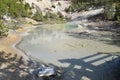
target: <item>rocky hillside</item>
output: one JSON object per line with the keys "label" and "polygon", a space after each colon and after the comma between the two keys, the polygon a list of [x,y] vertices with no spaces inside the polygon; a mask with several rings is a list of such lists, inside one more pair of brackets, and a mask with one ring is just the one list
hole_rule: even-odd
{"label": "rocky hillside", "polygon": [[[70,4],[70,1],[66,1],[62,0],[58,1],[44,0],[25,0],[25,2],[30,4],[30,6],[35,6],[33,7],[42,11],[43,15],[45,15],[48,11],[52,13],[56,13],[56,15],[59,11],[60,12],[65,16],[66,15],[65,8],[68,8]],[[36,10],[34,8],[33,12],[34,14]]]}

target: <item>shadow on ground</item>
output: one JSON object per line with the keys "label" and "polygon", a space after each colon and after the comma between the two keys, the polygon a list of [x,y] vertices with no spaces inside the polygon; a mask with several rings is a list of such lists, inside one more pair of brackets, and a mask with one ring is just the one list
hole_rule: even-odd
{"label": "shadow on ground", "polygon": [[[64,63],[66,63],[70,65],[67,67],[62,67],[63,71],[62,78],[61,80],[118,80],[120,79],[115,79],[119,76],[116,77],[116,75],[118,75],[119,71],[117,74],[117,68],[118,69],[117,67],[119,63],[120,65],[120,60],[118,56],[119,55],[114,55],[104,52],[98,52],[100,53],[92,54],[89,56],[84,57],[79,59],[73,59],[75,58],[69,59],[65,59],[59,60],[59,62]],[[113,54],[117,54],[119,53],[120,55],[120,52],[115,52],[117,53],[113,53]],[[120,69],[119,70],[120,72]]]}
{"label": "shadow on ground", "polygon": [[[119,54],[120,52],[112,53],[110,54],[105,52],[101,52],[94,54],[90,54],[92,55],[88,56],[78,59],[66,59],[58,60],[62,63],[67,63],[70,65],[67,67],[62,67],[63,73],[62,73],[60,78],[38,78],[36,75],[35,69],[41,66],[39,62],[38,63],[31,60],[26,64],[23,59],[23,57],[20,57],[19,60],[17,55],[13,55],[10,53],[6,54],[5,52],[0,52],[0,80],[120,80],[119,75],[120,68],[119,67],[120,63]],[[100,62],[102,61],[103,63]],[[99,65],[94,65],[97,64]],[[116,55],[113,55],[114,54]]]}
{"label": "shadow on ground", "polygon": [[0,80],[43,80],[41,78],[37,78],[35,74],[33,74],[33,70],[39,66],[40,66],[40,64],[31,60],[26,63],[24,61],[22,56],[20,57],[19,58],[16,54],[14,55],[10,54],[12,53],[6,53],[2,51],[1,53],[0,51]]}

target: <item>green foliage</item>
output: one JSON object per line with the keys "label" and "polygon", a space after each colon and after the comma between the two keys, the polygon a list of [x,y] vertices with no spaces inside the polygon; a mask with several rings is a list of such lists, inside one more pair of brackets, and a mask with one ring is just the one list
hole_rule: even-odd
{"label": "green foliage", "polygon": [[52,8],[56,8],[56,7],[53,3]]}
{"label": "green foliage", "polygon": [[0,21],[0,37],[7,36],[8,34],[8,27],[4,25],[3,21]]}
{"label": "green foliage", "polygon": [[[64,17],[61,12],[59,12],[56,14],[49,11],[45,14],[45,15],[44,17],[41,11],[37,11],[36,13],[32,18],[37,21],[42,21],[46,23],[46,22],[50,23],[59,23],[60,22],[61,23],[62,22],[63,24],[64,20],[65,22]],[[53,21],[54,22],[52,22],[52,21]]]}
{"label": "green foliage", "polygon": [[0,0],[0,17],[1,19],[3,15],[6,14],[7,10],[7,5],[4,4],[8,4],[3,0]]}
{"label": "green foliage", "polygon": [[52,13],[48,11],[44,17],[46,19],[60,19],[58,18],[64,19],[64,17],[61,12],[59,12],[56,14]]}
{"label": "green foliage", "polygon": [[98,7],[104,6],[105,8],[105,15],[107,16],[104,16],[108,19],[117,20],[120,22],[120,0],[72,0],[71,3],[70,7],[67,9],[66,7],[65,11],[68,12],[72,12],[84,10],[87,10],[91,7],[100,8]]}
{"label": "green foliage", "polygon": [[91,3],[85,2],[78,2],[76,6],[76,3],[71,3],[73,4],[69,7],[69,11],[73,12],[76,11],[87,10],[89,8],[90,4]]}
{"label": "green foliage", "polygon": [[24,0],[0,0],[0,13],[1,17],[0,17],[1,19],[3,15],[7,14],[12,17],[14,18],[17,17],[29,17],[30,16],[29,11],[30,11],[30,7],[28,3],[24,4],[23,1]]}
{"label": "green foliage", "polygon": [[[31,17],[32,13],[31,9],[35,8],[34,7],[33,4],[31,8],[30,5],[27,3],[22,2],[25,0],[0,0],[0,19],[2,19],[4,15],[5,15],[9,16],[13,18],[20,17]],[[47,12],[45,16],[44,17],[41,11],[37,10],[35,14],[34,14],[32,18],[36,20],[37,21],[41,21],[48,20],[52,19],[63,18],[62,14],[59,12],[58,15],[55,14],[48,11],[48,14]],[[55,8],[55,6],[53,3],[52,7]],[[58,5],[61,5],[59,2]],[[42,0],[37,0],[40,1]]]}
{"label": "green foliage", "polygon": [[104,2],[107,0],[72,0],[71,3],[70,8],[69,6],[68,11],[66,8],[66,11],[74,12],[75,11],[87,10],[91,7],[98,7],[106,3]]}
{"label": "green foliage", "polygon": [[120,22],[120,1],[116,0],[108,0],[107,3],[107,5],[105,5],[105,10],[106,18],[109,19],[116,20]]}
{"label": "green foliage", "polygon": [[56,23],[64,23],[65,21],[65,19],[61,12],[56,13],[58,14],[52,13],[48,11],[44,17],[44,22],[47,23],[51,24]]}
{"label": "green foliage", "polygon": [[48,11],[44,17],[46,19],[53,19],[57,18],[57,15]]}
{"label": "green foliage", "polygon": [[116,18],[119,22],[120,24],[120,2],[116,3],[116,17],[115,15]]}
{"label": "green foliage", "polygon": [[68,12],[70,11],[70,6],[69,8],[65,8],[65,10],[63,11]]}
{"label": "green foliage", "polygon": [[37,10],[33,17],[32,18],[37,21],[43,21],[44,19],[42,12]]}
{"label": "green foliage", "polygon": [[61,6],[61,4],[62,3],[58,2],[58,5]]}
{"label": "green foliage", "polygon": [[59,18],[64,18],[64,17],[61,12],[59,12],[57,13],[58,17]]}
{"label": "green foliage", "polygon": [[43,0],[37,0],[37,2],[41,1]]}

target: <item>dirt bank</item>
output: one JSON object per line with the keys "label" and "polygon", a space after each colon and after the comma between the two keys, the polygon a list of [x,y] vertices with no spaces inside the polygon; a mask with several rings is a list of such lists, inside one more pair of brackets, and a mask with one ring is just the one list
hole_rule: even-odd
{"label": "dirt bank", "polygon": [[25,24],[21,26],[23,26],[23,27],[18,29],[14,31],[10,31],[8,36],[0,39],[0,80],[33,80],[33,79],[37,80],[41,80],[39,77],[39,79],[36,77],[37,76],[33,74],[33,70],[40,65],[40,63],[32,60],[25,54],[21,51],[17,49],[16,49],[15,45],[20,41],[21,41],[23,35],[21,35],[27,32],[29,28],[32,29],[30,28],[34,28],[34,26],[29,24]]}

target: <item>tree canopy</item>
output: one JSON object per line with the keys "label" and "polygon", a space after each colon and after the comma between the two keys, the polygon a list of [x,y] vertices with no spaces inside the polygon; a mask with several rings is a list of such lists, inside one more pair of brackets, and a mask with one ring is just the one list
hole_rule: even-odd
{"label": "tree canopy", "polygon": [[71,4],[67,11],[76,12],[74,11],[88,10],[91,6],[93,8],[97,8],[101,7],[101,6],[105,8],[105,10],[106,18],[110,19],[117,20],[120,22],[120,0],[71,0]]}
{"label": "tree canopy", "polygon": [[29,17],[30,15],[30,7],[28,3],[23,3],[23,0],[0,0],[0,18],[4,17],[2,16],[4,15],[8,15],[14,18],[15,17]]}

